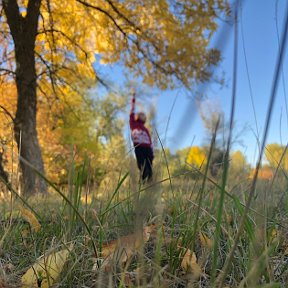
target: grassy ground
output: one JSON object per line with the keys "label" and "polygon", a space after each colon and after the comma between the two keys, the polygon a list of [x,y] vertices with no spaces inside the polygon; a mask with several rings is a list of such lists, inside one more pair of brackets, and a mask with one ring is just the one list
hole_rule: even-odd
{"label": "grassy ground", "polygon": [[[63,268],[56,267],[58,275],[49,283],[55,287],[287,287],[288,279],[288,240],[287,199],[283,185],[276,181],[273,185],[267,180],[258,183],[252,204],[244,221],[243,230],[240,225],[245,209],[244,203],[248,197],[249,179],[246,185],[236,185],[232,192],[224,190],[207,176],[204,182],[201,176],[197,181],[181,177],[175,178],[170,186],[169,181],[138,187],[127,175],[116,183],[111,183],[107,188],[110,192],[103,195],[91,192],[87,195],[85,187],[81,190],[77,185],[66,192],[51,190],[49,196],[44,198],[38,196],[23,202],[8,194],[1,202],[0,231],[0,278],[12,287],[29,287],[21,285],[21,276],[43,255],[47,256],[60,251],[69,251]],[[45,274],[39,275],[36,271],[38,284],[32,287],[45,287]],[[229,257],[240,229],[242,229],[232,258]],[[219,218],[219,204],[221,200],[221,193],[224,193],[223,209]]]}

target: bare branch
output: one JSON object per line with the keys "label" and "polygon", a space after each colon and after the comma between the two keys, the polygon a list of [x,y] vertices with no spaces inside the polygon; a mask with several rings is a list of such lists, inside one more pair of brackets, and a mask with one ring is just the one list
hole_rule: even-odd
{"label": "bare branch", "polygon": [[52,89],[56,96],[55,80],[54,82],[53,74],[54,75],[55,75],[55,71],[53,69],[54,68],[52,64],[52,68],[51,68],[49,64],[40,54],[35,51],[35,53],[39,58],[41,61],[46,67],[48,71],[47,75],[49,76],[51,83]]}
{"label": "bare branch", "polygon": [[2,105],[0,103],[0,107],[3,111],[12,121],[14,124],[15,119],[11,113]]}
{"label": "bare branch", "polygon": [[1,71],[6,72],[0,75],[14,75],[15,77],[16,73],[14,71],[4,68],[0,68],[0,73]]}
{"label": "bare branch", "polygon": [[113,3],[112,1],[108,0],[106,0],[112,8],[114,12],[116,12],[118,16],[119,16],[127,22],[130,26],[130,27],[134,27],[136,31],[140,31],[142,32],[140,28],[133,22],[129,19],[122,13],[120,11]]}

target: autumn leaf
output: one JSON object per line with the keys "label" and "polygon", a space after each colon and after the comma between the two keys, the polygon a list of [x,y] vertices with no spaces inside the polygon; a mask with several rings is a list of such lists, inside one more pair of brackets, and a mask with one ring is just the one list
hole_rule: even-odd
{"label": "autumn leaf", "polygon": [[34,214],[29,210],[23,207],[24,206],[19,206],[19,211],[20,211],[22,216],[30,225],[32,229],[36,232],[38,232],[41,228],[41,226],[38,220]]}
{"label": "autumn leaf", "polygon": [[156,230],[156,226],[157,227],[155,223],[152,223],[152,224],[145,226],[143,230],[143,236],[144,242],[150,241],[149,240],[152,234],[154,234]]}
{"label": "autumn leaf", "polygon": [[[60,274],[67,259],[70,252],[66,248],[57,252],[50,253],[49,255],[45,255],[37,261],[33,266],[28,269],[21,279],[22,284],[22,288],[36,288],[40,287],[43,288],[47,288],[51,286],[56,281]],[[40,285],[39,287],[39,283],[41,283]]]}
{"label": "autumn leaf", "polygon": [[[101,255],[104,260],[101,266],[104,269],[109,270],[112,259],[116,260],[116,262],[122,265],[126,263],[131,256],[145,243],[149,241],[151,235],[156,229],[156,224],[151,224],[143,227],[143,240],[135,233],[120,237],[115,240],[113,240],[102,246]],[[96,266],[94,264],[93,270],[96,270]],[[100,261],[97,258],[96,261]]]}
{"label": "autumn leaf", "polygon": [[279,233],[277,229],[275,228],[273,228],[270,232],[270,234],[268,238],[269,245],[270,244],[274,244],[278,242],[279,240]]}
{"label": "autumn leaf", "polygon": [[213,245],[213,241],[204,233],[202,232],[201,231],[199,235],[201,246],[204,248],[212,249]]}
{"label": "autumn leaf", "polygon": [[191,273],[194,279],[198,279],[202,274],[202,270],[198,263],[197,262],[197,258],[194,252],[193,253],[190,249],[186,249],[182,247],[180,248],[185,250],[186,251],[181,262],[181,266],[183,269],[189,273]]}

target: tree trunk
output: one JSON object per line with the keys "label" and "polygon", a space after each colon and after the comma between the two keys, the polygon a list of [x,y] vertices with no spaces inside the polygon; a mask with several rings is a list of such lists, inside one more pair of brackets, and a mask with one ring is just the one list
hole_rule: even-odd
{"label": "tree trunk", "polygon": [[[16,82],[18,97],[16,115],[14,125],[15,137],[21,157],[26,160],[40,172],[44,175],[44,168],[42,156],[37,136],[36,123],[37,102],[36,87],[36,79],[35,56],[34,51],[38,25],[38,19],[40,11],[40,0],[29,0],[28,4],[26,17],[22,17],[19,12],[19,8],[16,0],[3,0],[3,6],[14,42],[15,47],[16,69]],[[30,195],[38,192],[47,193],[47,186],[44,180],[38,176],[28,165],[21,161],[20,163],[22,172],[23,186],[23,194]]]}
{"label": "tree trunk", "polygon": [[[21,157],[22,157],[29,162],[40,172],[44,175],[44,167],[40,148],[37,136],[36,123],[37,100],[36,95],[36,76],[34,55],[34,51],[25,51],[19,51],[16,57],[17,64],[16,75],[16,81],[18,96],[16,115],[14,128],[16,140]],[[20,163],[23,177],[23,192],[26,194],[33,194],[37,192],[46,192],[47,190],[46,184],[44,183],[43,179],[39,178],[31,168],[21,161]]]}

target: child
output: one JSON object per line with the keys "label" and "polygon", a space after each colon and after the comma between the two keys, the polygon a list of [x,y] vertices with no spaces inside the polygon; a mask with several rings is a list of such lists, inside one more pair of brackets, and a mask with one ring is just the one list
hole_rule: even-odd
{"label": "child", "polygon": [[151,138],[150,134],[147,128],[145,127],[146,117],[145,113],[140,112],[135,115],[135,93],[134,91],[131,103],[130,119],[129,122],[131,131],[131,135],[133,143],[135,148],[135,152],[137,160],[137,165],[140,171],[141,175],[142,181],[150,181],[152,178],[152,162],[154,157]]}

